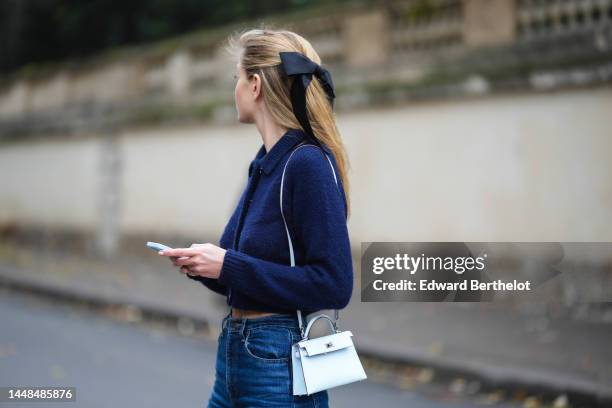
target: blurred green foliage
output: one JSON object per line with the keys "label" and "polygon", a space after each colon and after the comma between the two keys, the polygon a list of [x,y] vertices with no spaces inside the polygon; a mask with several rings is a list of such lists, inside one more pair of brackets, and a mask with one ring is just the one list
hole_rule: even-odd
{"label": "blurred green foliage", "polygon": [[435,7],[430,0],[416,0],[406,11],[404,16],[408,21],[412,23],[428,19],[432,17],[435,11]]}

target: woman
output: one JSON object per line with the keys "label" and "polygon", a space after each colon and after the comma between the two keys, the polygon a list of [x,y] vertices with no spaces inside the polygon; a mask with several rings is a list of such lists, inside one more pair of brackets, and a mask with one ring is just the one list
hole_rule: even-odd
{"label": "woman", "polygon": [[[239,122],[255,124],[264,142],[249,167],[247,185],[217,245],[210,243],[163,251],[190,278],[225,296],[230,310],[222,322],[217,348],[216,379],[208,407],[253,406],[328,406],[327,390],[308,395],[294,396],[292,392],[291,345],[302,339],[296,310],[301,310],[303,316],[325,309],[343,309],[350,301],[353,285],[353,271],[347,224],[350,208],[348,197],[347,161],[333,111],[333,85],[330,74],[320,64],[320,58],[307,40],[295,33],[283,30],[253,29],[229,38],[230,50],[237,57],[235,98]],[[291,267],[288,234],[291,238],[295,266]],[[281,177],[283,181],[282,202],[280,197]]]}

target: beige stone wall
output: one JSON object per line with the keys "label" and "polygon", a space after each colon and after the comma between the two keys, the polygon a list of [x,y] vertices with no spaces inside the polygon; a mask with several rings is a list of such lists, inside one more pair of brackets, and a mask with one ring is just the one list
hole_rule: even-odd
{"label": "beige stone wall", "polygon": [[516,35],[515,29],[516,23],[516,7],[515,0],[464,0],[463,4],[464,16],[464,40],[466,45],[471,47],[501,45],[514,42]]}
{"label": "beige stone wall", "polygon": [[388,20],[388,16],[384,10],[375,10],[365,13],[361,13],[348,16],[345,21],[343,26],[344,46],[345,57],[348,64],[355,67],[370,66],[380,64],[386,62],[389,57],[390,48]]}
{"label": "beige stone wall", "polygon": [[[612,241],[612,144],[608,119],[612,104],[612,87],[597,89],[485,98],[468,101],[446,101],[340,115],[338,122],[350,155],[353,211],[349,224],[353,245],[358,248],[361,241]],[[246,182],[247,165],[262,143],[256,129],[250,125],[173,127],[125,130],[118,134],[121,169],[119,196],[119,227],[122,232],[149,231],[164,233],[183,233],[210,239],[219,236]],[[0,222],[14,221],[21,224],[66,225],[85,228],[95,227],[99,221],[100,163],[101,142],[96,137],[3,145],[0,151],[0,172],[4,175],[0,190]]]}

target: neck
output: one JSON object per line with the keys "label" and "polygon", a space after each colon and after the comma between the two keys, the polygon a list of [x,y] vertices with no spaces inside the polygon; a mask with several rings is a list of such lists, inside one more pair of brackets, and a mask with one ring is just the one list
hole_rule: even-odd
{"label": "neck", "polygon": [[276,142],[286,133],[288,129],[275,123],[272,119],[266,116],[260,119],[262,120],[256,120],[255,124],[262,138],[265,147],[266,153],[269,152]]}

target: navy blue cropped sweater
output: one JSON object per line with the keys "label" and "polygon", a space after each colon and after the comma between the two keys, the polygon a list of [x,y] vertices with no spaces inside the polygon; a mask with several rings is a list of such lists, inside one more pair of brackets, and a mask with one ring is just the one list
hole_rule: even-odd
{"label": "navy blue cropped sweater", "polygon": [[225,295],[227,304],[236,308],[281,313],[294,313],[298,309],[307,314],[326,309],[343,309],[350,301],[353,285],[353,275],[351,251],[347,225],[347,206],[345,194],[333,154],[323,146],[336,171],[337,185],[330,165],[322,150],[315,145],[299,148],[292,156],[286,168],[283,186],[283,210],[294,248],[295,267],[290,266],[289,244],[281,213],[279,192],[283,168],[294,147],[306,138],[301,129],[290,129],[266,152],[263,143],[249,167],[247,184],[220,238],[219,245],[226,251],[219,279],[185,275],[199,281],[215,292]]}

